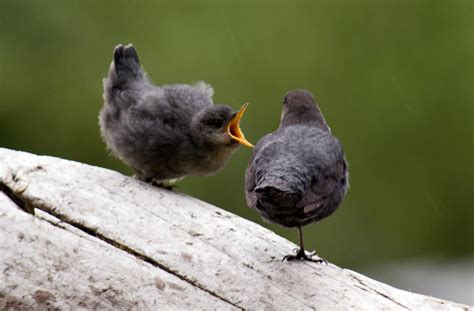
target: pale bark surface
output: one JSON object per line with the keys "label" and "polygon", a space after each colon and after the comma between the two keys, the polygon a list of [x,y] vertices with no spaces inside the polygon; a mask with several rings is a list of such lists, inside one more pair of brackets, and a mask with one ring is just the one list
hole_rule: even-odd
{"label": "pale bark surface", "polygon": [[400,290],[338,266],[303,262],[281,262],[281,258],[297,245],[256,224],[211,205],[180,193],[157,188],[112,171],[75,162],[0,148],[0,202],[0,309],[108,309],[225,310],[230,309],[261,310],[471,310],[471,307],[431,297]]}

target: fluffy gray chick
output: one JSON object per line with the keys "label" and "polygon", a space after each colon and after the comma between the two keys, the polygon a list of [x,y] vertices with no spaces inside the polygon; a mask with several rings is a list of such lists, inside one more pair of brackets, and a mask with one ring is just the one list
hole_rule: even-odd
{"label": "fluffy gray chick", "polygon": [[287,227],[295,227],[299,228],[300,248],[296,256],[291,255],[285,256],[283,260],[300,259],[320,262],[325,260],[320,259],[316,260],[312,259],[313,253],[307,256],[304,249],[302,226],[318,221],[331,215],[338,207],[342,201],[348,189],[348,169],[343,150],[337,138],[333,136],[319,108],[315,103],[312,94],[305,90],[289,91],[284,98],[280,127],[274,132],[263,137],[256,145],[246,172],[245,189],[248,206],[257,210],[265,220]]}
{"label": "fluffy gray chick", "polygon": [[114,48],[114,59],[110,67],[108,77],[104,79],[104,104],[99,117],[101,135],[111,152],[132,168],[140,179],[160,183],[190,175],[210,175],[222,168],[240,144],[253,147],[245,138],[239,127],[240,120],[248,104],[244,104],[238,112],[225,105],[214,105],[212,100],[213,88],[203,82],[192,85],[180,84],[156,86],[147,77],[140,65],[136,51],[132,45],[125,46],[119,45]]}

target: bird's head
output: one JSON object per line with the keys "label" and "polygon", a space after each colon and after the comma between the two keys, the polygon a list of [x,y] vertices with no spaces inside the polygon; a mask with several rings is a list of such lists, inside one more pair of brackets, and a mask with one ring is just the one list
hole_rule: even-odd
{"label": "bird's head", "polygon": [[328,128],[321,111],[315,101],[311,92],[303,89],[290,91],[284,95],[281,119],[281,126],[285,126],[299,124],[309,124],[323,128]]}
{"label": "bird's head", "polygon": [[240,128],[240,121],[248,105],[249,104],[245,104],[236,112],[231,107],[224,105],[213,105],[201,111],[195,115],[191,124],[191,134],[195,142],[202,146],[214,147],[221,146],[236,146],[239,144],[249,147],[254,147],[245,137]]}

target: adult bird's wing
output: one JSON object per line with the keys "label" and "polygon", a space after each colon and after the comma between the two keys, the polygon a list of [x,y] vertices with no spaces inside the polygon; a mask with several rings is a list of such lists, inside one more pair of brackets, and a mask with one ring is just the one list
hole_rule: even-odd
{"label": "adult bird's wing", "polygon": [[307,165],[311,167],[312,175],[311,181],[302,198],[296,205],[297,208],[302,210],[308,221],[316,221],[332,214],[342,200],[347,190],[348,184],[347,164],[341,146],[335,137],[326,138],[332,140],[325,143],[326,152],[313,161],[314,165]]}
{"label": "adult bird's wing", "polygon": [[274,134],[270,133],[262,137],[253,149],[250,161],[246,170],[245,179],[245,189],[247,204],[250,207],[255,208],[257,203],[257,196],[255,190],[257,184],[256,167],[257,163],[256,158],[260,151],[268,145],[271,141],[271,136]]}
{"label": "adult bird's wing", "polygon": [[299,175],[300,168],[292,165],[291,152],[289,158],[285,157],[289,154],[285,152],[287,137],[283,136],[278,131],[263,137],[255,147],[246,174],[246,195],[248,206],[269,211],[280,208],[279,213],[291,213],[291,209],[301,198],[303,193],[301,185],[292,178],[295,175]]}

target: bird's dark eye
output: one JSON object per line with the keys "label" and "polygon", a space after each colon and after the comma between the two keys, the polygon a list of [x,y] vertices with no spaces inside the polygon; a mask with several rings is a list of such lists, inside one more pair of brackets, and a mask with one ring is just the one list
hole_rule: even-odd
{"label": "bird's dark eye", "polygon": [[222,127],[224,123],[224,120],[219,118],[211,118],[207,120],[206,119],[205,124],[208,126],[218,128]]}

